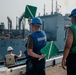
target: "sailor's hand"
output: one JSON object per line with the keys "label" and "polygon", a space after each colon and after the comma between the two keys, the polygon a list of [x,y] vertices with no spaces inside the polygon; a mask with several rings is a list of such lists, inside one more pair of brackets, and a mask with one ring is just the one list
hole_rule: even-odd
{"label": "sailor's hand", "polygon": [[31,20],[29,17],[28,22],[30,25]]}
{"label": "sailor's hand", "polygon": [[62,64],[61,65],[64,70],[66,70],[66,66],[65,68],[66,64],[66,60],[62,60]]}
{"label": "sailor's hand", "polygon": [[41,57],[37,60],[40,60],[44,58],[45,56],[43,54],[39,56]]}
{"label": "sailor's hand", "polygon": [[20,49],[20,53],[22,56],[22,51]]}

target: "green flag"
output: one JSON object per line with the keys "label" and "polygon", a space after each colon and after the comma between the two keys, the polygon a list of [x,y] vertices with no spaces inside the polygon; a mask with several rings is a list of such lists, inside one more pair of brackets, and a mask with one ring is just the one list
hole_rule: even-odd
{"label": "green flag", "polygon": [[37,8],[38,7],[27,5],[25,9],[24,16],[26,18],[31,18],[31,19],[35,17]]}
{"label": "green flag", "polygon": [[50,41],[47,45],[46,43],[46,47],[45,45],[41,50],[41,53],[44,54],[46,59],[49,59],[57,54],[58,50],[59,51],[57,47],[52,40],[51,43]]}

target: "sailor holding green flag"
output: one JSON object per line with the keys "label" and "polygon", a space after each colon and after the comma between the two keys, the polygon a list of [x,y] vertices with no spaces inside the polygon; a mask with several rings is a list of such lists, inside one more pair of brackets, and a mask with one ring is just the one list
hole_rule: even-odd
{"label": "sailor holding green flag", "polygon": [[40,18],[38,17],[34,17],[36,18],[33,18],[30,24],[30,25],[32,32],[29,36],[28,39],[27,48],[28,50],[27,51],[29,58],[27,59],[26,70],[26,75],[46,75],[45,72],[45,57],[41,52],[40,50],[43,49],[41,48],[45,46],[47,42],[46,35],[44,31],[40,30],[40,28],[42,24],[42,22]]}

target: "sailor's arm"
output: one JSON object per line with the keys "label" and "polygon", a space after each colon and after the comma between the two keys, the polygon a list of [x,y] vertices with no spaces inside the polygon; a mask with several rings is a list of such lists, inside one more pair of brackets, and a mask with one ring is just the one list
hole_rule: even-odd
{"label": "sailor's arm", "polygon": [[67,38],[66,39],[66,43],[64,48],[64,52],[62,62],[62,67],[65,69],[64,67],[66,62],[66,59],[70,51],[72,45],[73,39],[73,34],[71,29],[68,29]]}
{"label": "sailor's arm", "polygon": [[22,55],[22,51],[20,51],[20,55],[19,53],[18,57],[19,59]]}
{"label": "sailor's arm", "polygon": [[6,67],[6,58],[4,58],[4,64]]}
{"label": "sailor's arm", "polygon": [[39,58],[39,60],[44,58],[44,55],[39,55],[35,53],[34,53],[32,49],[28,49],[28,55],[29,55],[35,58]]}

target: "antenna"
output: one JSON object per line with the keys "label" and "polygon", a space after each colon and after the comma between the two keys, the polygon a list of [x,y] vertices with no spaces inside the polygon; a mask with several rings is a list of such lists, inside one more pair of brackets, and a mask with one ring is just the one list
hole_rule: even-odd
{"label": "antenna", "polygon": [[61,8],[60,4],[59,6],[57,0],[56,1],[56,12],[54,13],[58,14],[59,12],[59,8]]}
{"label": "antenna", "polygon": [[57,4],[57,0],[56,1],[56,13],[58,13]]}
{"label": "antenna", "polygon": [[51,14],[53,14],[53,0],[52,1],[52,10]]}
{"label": "antenna", "polygon": [[16,17],[16,30],[20,29],[19,28],[19,19],[20,18]]}
{"label": "antenna", "polygon": [[45,15],[45,3],[44,5],[44,17]]}

